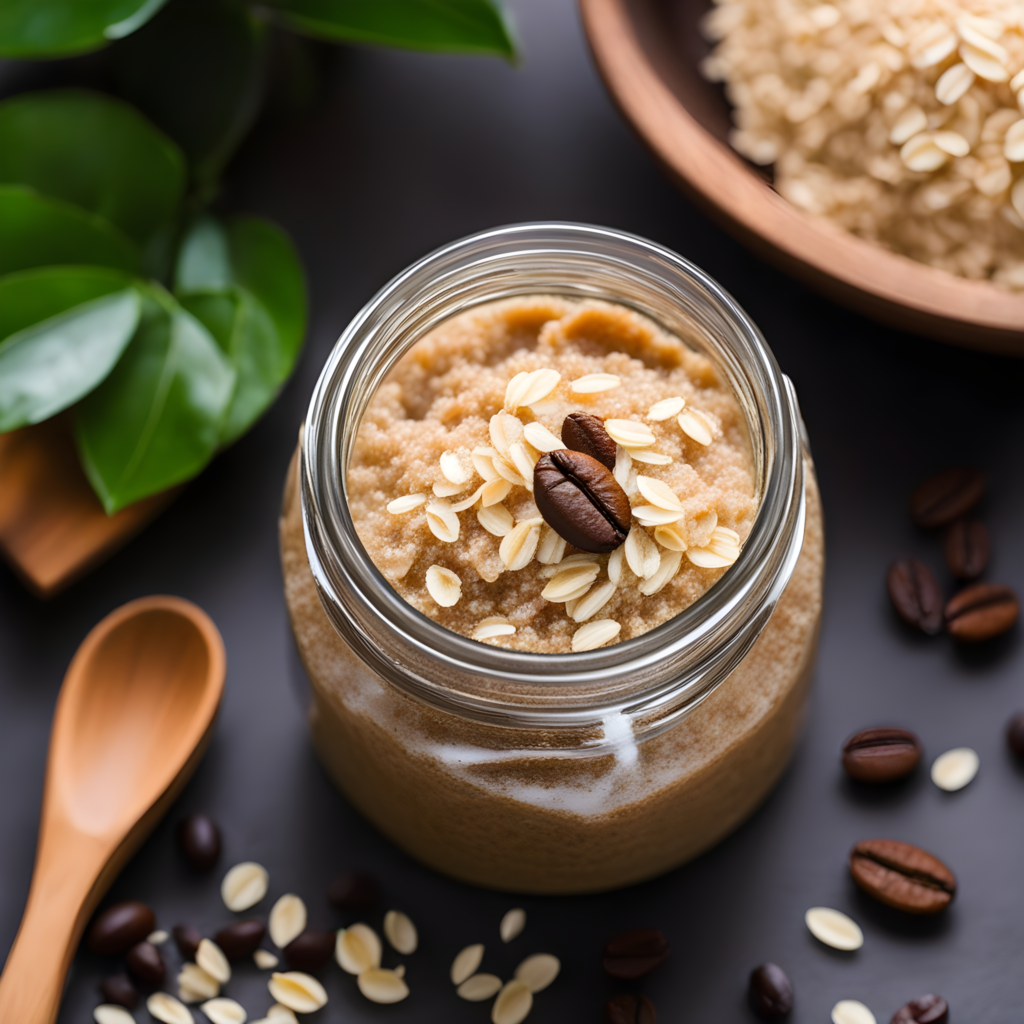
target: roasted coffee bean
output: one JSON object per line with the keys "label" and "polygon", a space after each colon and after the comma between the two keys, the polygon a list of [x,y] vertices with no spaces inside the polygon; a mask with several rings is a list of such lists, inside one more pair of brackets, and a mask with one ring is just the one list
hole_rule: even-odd
{"label": "roasted coffee bean", "polygon": [[229,959],[235,960],[251,956],[259,946],[266,932],[266,926],[259,920],[244,920],[235,923],[217,932],[214,938],[215,942]]}
{"label": "roasted coffee bean", "polygon": [[1017,714],[1009,721],[1007,729],[1007,743],[1012,753],[1018,758],[1024,758],[1024,712]]}
{"label": "roasted coffee bean", "polygon": [[197,871],[207,871],[213,868],[219,858],[221,849],[221,837],[216,824],[207,816],[200,814],[194,814],[183,820],[178,828],[178,840],[181,851],[188,863]]}
{"label": "roasted coffee bean", "polygon": [[101,991],[105,1002],[121,1006],[129,1010],[133,1010],[137,1006],[139,998],[138,991],[127,974],[122,973],[108,977],[101,983]]}
{"label": "roasted coffee bean", "polygon": [[981,521],[960,519],[951,525],[945,537],[944,552],[947,564],[954,578],[962,580],[972,580],[981,575],[987,566],[990,555],[989,531]]}
{"label": "roasted coffee bean", "polygon": [[850,856],[850,867],[854,880],[864,891],[885,904],[912,914],[932,914],[943,910],[952,899],[956,889],[955,877],[949,869],[934,856],[910,844],[898,841],[881,839],[860,842],[853,849]]}
{"label": "roasted coffee bean", "polygon": [[126,956],[126,965],[132,976],[145,985],[155,989],[162,985],[166,975],[166,968],[159,952],[155,946],[147,941],[139,942],[129,950]]}
{"label": "roasted coffee bean", "polygon": [[636,996],[627,994],[614,997],[607,1002],[605,1008],[606,1024],[656,1024],[657,1016],[654,1006],[646,996]]}
{"label": "roasted coffee bean", "polygon": [[1016,622],[1019,612],[1019,604],[1017,596],[1009,586],[979,583],[966,588],[954,596],[945,606],[946,630],[957,640],[964,642],[979,642],[990,639],[1009,630]]}
{"label": "roasted coffee bean", "polygon": [[609,471],[601,462],[582,452],[560,450],[541,456],[534,470],[534,500],[544,519],[563,539],[586,552],[607,553],[620,546],[625,540],[630,528],[631,508],[628,497]]}
{"label": "roasted coffee bean", "polygon": [[328,889],[327,900],[336,908],[349,913],[360,914],[372,908],[379,898],[379,884],[372,875],[359,871],[353,871],[342,875],[335,880]]}
{"label": "roasted coffee bean", "polygon": [[652,929],[638,929],[624,932],[612,938],[607,944],[604,951],[603,963],[606,973],[612,977],[623,980],[634,980],[647,974],[666,960],[669,954],[669,946],[666,938],[660,931]]}
{"label": "roasted coffee bean", "polygon": [[947,525],[968,512],[981,500],[985,490],[985,477],[980,471],[966,467],[956,467],[937,474],[918,487],[911,497],[910,511],[913,522],[922,527],[931,528]]}
{"label": "roasted coffee bean", "polygon": [[124,952],[147,937],[155,928],[155,915],[149,907],[139,901],[127,901],[112,906],[97,917],[88,932],[87,945],[92,952],[104,954]]}
{"label": "roasted coffee bean", "polygon": [[754,1011],[761,1019],[769,1021],[780,1020],[789,1014],[793,1006],[793,990],[789,978],[780,967],[772,963],[765,963],[756,968],[750,975],[748,991],[749,1002]]}
{"label": "roasted coffee bean", "polygon": [[887,576],[887,588],[894,607],[904,621],[929,635],[936,635],[941,631],[943,614],[943,597],[939,585],[931,571],[917,559],[907,558],[895,562],[890,566]]}
{"label": "roasted coffee bean", "polygon": [[567,416],[563,422],[561,430],[561,439],[568,449],[589,455],[611,470],[615,467],[617,447],[616,443],[608,434],[601,419],[591,414],[577,412]]}
{"label": "roasted coffee bean", "polygon": [[315,971],[326,965],[331,959],[334,953],[336,941],[336,933],[308,930],[299,935],[283,949],[283,956],[286,962],[292,969],[305,972]]}
{"label": "roasted coffee bean", "polygon": [[199,931],[191,926],[179,924],[172,928],[172,935],[183,960],[194,960],[199,944],[203,937]]}
{"label": "roasted coffee bean", "polygon": [[904,777],[914,770],[921,758],[921,747],[918,738],[910,731],[898,728],[876,728],[862,731],[853,736],[843,747],[842,764],[848,775],[855,780],[870,783],[881,783],[893,781]]}
{"label": "roasted coffee bean", "polygon": [[932,994],[928,994],[912,1001],[900,1008],[892,1018],[890,1024],[947,1024],[949,1018],[947,1002],[943,997]]}

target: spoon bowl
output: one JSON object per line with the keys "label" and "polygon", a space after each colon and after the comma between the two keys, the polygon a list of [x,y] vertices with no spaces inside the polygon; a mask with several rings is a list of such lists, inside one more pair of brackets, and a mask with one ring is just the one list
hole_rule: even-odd
{"label": "spoon bowl", "polygon": [[195,769],[208,743],[223,689],[226,664],[223,642],[215,625],[201,609],[179,598],[159,596],[134,600],[111,613],[91,631],[74,656],[59,695],[52,728],[35,869],[22,923],[0,980],[0,1021],[17,1021],[21,1024],[51,1024],[56,1018],[67,970],[87,921],[118,872],[165,813]]}

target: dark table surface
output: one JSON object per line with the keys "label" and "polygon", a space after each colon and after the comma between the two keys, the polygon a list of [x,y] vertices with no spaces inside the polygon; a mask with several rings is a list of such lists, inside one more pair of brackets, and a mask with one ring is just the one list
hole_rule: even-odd
{"label": "dark table surface", "polygon": [[[0,572],[0,956],[13,941],[30,879],[51,712],[66,666],[88,629],[117,605],[150,592],[180,594],[205,607],[223,632],[228,654],[227,691],[211,749],[178,803],[115,883],[107,900],[139,898],[153,905],[162,928],[184,920],[212,933],[231,917],[217,898],[221,871],[195,877],[179,861],[172,830],[185,812],[208,811],[223,825],[223,868],[247,858],[269,868],[272,898],[292,890],[307,899],[313,926],[337,927],[323,893],[338,871],[363,865],[381,876],[387,907],[403,908],[420,927],[421,948],[406,961],[412,996],[397,1007],[369,1005],[337,968],[323,972],[331,1002],[310,1021],[484,1022],[488,1007],[457,1000],[446,977],[454,952],[472,941],[489,945],[485,967],[505,976],[528,952],[551,951],[563,960],[562,977],[536,1000],[531,1022],[599,1021],[603,1000],[616,989],[602,974],[599,954],[605,937],[627,926],[655,926],[672,940],[672,960],[644,983],[664,1023],[748,1021],[743,995],[749,970],[768,958],[784,966],[796,986],[795,1024],[824,1022],[837,999],[860,998],[884,1024],[900,1004],[929,990],[947,996],[955,1023],[994,1024],[1020,1020],[1024,1003],[1024,858],[1024,775],[1006,752],[1003,723],[1024,704],[1019,631],[973,651],[907,633],[889,608],[882,579],[892,557],[915,553],[943,574],[938,542],[911,527],[904,508],[911,485],[935,469],[963,460],[988,470],[992,483],[983,510],[994,540],[990,579],[1019,585],[1024,576],[1023,363],[960,350],[885,329],[811,293],[757,260],[714,225],[672,187],[615,111],[590,61],[571,0],[515,0],[526,58],[518,70],[495,61],[352,49],[336,52],[321,105],[302,118],[262,123],[237,160],[224,193],[228,207],[264,213],[286,225],[306,260],[313,321],[299,369],[271,412],[243,441],[219,458],[144,534],[67,592],[46,603],[29,596],[7,569]],[[286,619],[277,551],[277,514],[284,471],[317,373],[344,325],[377,288],[411,261],[444,242],[488,226],[530,219],[581,220],[633,231],[673,248],[714,275],[752,315],[799,390],[824,495],[828,548],[825,610],[814,693],[802,739],[780,786],[751,820],[713,851],[662,879],[592,898],[522,898],[481,891],[438,876],[394,849],[333,790],[311,753],[304,720],[304,681]],[[854,889],[845,862],[854,841],[881,836],[912,841],[939,855],[957,874],[961,890],[949,911],[936,919],[911,919],[877,905]],[[965,791],[947,795],[932,785],[924,766],[911,781],[883,792],[858,790],[843,780],[837,752],[850,732],[882,723],[912,727],[922,738],[927,760],[961,744],[980,752],[981,772]],[[803,912],[813,904],[841,908],[861,923],[867,940],[859,953],[837,953],[817,943],[804,928]],[[108,963],[83,953],[75,961],[60,1022],[89,1022]],[[256,1018],[269,1006],[264,974],[242,966],[227,990]],[[498,919],[515,904],[528,909],[527,930],[507,948],[498,941]]]}

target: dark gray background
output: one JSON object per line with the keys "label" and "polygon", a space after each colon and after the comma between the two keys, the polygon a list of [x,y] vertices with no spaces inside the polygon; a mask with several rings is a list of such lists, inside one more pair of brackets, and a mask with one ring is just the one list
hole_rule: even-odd
{"label": "dark gray background", "polygon": [[[310,1021],[486,1022],[487,1006],[458,1001],[446,978],[453,953],[471,941],[488,943],[485,967],[505,976],[528,953],[546,949],[563,959],[563,974],[536,1002],[531,1022],[598,1021],[611,985],[600,970],[603,939],[630,925],[661,927],[672,942],[672,960],[644,983],[664,1022],[752,1021],[743,1001],[747,973],[766,958],[785,966],[797,990],[796,1024],[824,1022],[837,999],[860,998],[885,1022],[904,1001],[931,990],[947,996],[954,1021],[989,1024],[1020,1020],[1024,1000],[1023,775],[1005,751],[1003,724],[1024,702],[1017,632],[973,652],[907,634],[888,607],[882,578],[891,558],[912,552],[942,571],[938,543],[910,526],[904,509],[910,488],[927,473],[962,459],[989,470],[992,484],[984,509],[996,550],[988,578],[1017,585],[1024,571],[1022,450],[1024,365],[888,331],[803,289],[746,253],[675,191],[615,111],[593,68],[571,0],[518,0],[512,4],[524,41],[524,65],[369,50],[336,51],[322,104],[302,119],[264,121],[237,160],[224,194],[227,207],[266,214],[287,226],[306,260],[313,318],[300,368],[269,415],[240,443],[221,457],[143,535],[69,591],[46,604],[29,596],[5,567],[0,573],[0,956],[14,938],[30,877],[50,718],[65,667],[87,630],[117,605],[143,594],[184,595],[207,609],[225,636],[229,666],[223,710],[209,754],[176,807],[119,878],[107,899],[139,898],[154,906],[161,927],[185,921],[212,932],[230,918],[217,897],[220,875],[196,878],[178,860],[172,829],[185,812],[205,810],[221,821],[226,840],[222,868],[251,857],[269,867],[272,898],[291,890],[306,898],[314,926],[339,926],[322,895],[336,872],[366,866],[383,879],[384,904],[407,910],[421,930],[421,950],[406,960],[412,997],[394,1008],[370,1005],[337,968],[324,971],[331,1003]],[[637,232],[677,250],[719,279],[757,321],[800,394],[824,494],[828,543],[825,613],[816,685],[803,738],[782,784],[754,818],[710,854],[658,880],[614,894],[583,898],[520,898],[476,890],[429,872],[390,846],[334,792],[312,756],[304,725],[303,679],[286,621],[276,543],[277,513],[284,471],[318,370],[345,323],[391,275],[441,243],[485,227],[528,219],[582,220]],[[912,841],[939,855],[958,875],[961,890],[950,911],[935,920],[910,920],[863,897],[850,882],[845,859],[853,842],[878,835]],[[864,792],[845,783],[837,762],[840,745],[853,730],[880,724],[906,725],[921,735],[928,760],[952,746],[969,745],[981,754],[981,773],[964,792],[944,795],[924,771],[892,791]],[[852,913],[866,931],[863,950],[842,955],[817,944],[803,926],[803,912],[816,904]],[[60,1021],[87,1023],[108,963],[83,953],[76,961]],[[269,1007],[264,975],[244,966],[227,989],[257,1018]],[[527,931],[508,948],[498,941],[497,921],[514,904],[529,911]]]}

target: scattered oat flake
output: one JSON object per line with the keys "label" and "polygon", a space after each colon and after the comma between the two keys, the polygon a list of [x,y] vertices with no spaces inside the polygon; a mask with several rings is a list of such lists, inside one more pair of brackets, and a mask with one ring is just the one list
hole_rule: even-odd
{"label": "scattered oat flake", "polygon": [[1011,77],[1002,59],[975,45],[965,42],[960,45],[958,52],[963,62],[979,77],[991,82],[998,83],[1007,82]]}
{"label": "scattered oat flake", "polygon": [[678,572],[681,562],[683,552],[675,550],[666,549],[661,552],[661,558],[658,570],[653,576],[639,584],[638,589],[643,596],[653,596],[662,590]]}
{"label": "scattered oat flake", "polygon": [[523,480],[524,484],[529,491],[533,492],[533,475],[535,463],[528,453],[525,446],[522,442],[514,442],[510,447],[509,455],[512,463]]}
{"label": "scattered oat flake", "polygon": [[662,400],[653,404],[649,409],[645,417],[652,421],[659,422],[667,420],[681,412],[685,405],[685,399],[681,397],[677,396]]}
{"label": "scattered oat flake", "polygon": [[552,369],[547,368],[534,371],[527,376],[526,385],[522,396],[519,401],[520,405],[529,407],[547,398],[560,382],[561,378],[560,373]]}
{"label": "scattered oat flake", "polygon": [[259,969],[263,970],[272,969],[278,965],[279,961],[278,957],[268,950],[261,949],[257,949],[253,955],[254,962]]}
{"label": "scattered oat flake", "polygon": [[483,487],[480,498],[481,504],[485,508],[497,504],[505,499],[511,491],[512,485],[509,481],[502,478],[498,478],[488,481]]}
{"label": "scattered oat flake", "polygon": [[489,433],[491,442],[498,455],[507,457],[509,453],[509,446],[522,438],[524,428],[522,422],[516,417],[502,411],[492,416],[489,422]]}
{"label": "scattered oat flake", "polygon": [[620,546],[612,552],[607,563],[607,573],[610,582],[618,585],[621,579],[621,572],[624,555],[624,547]]}
{"label": "scattered oat flake", "polygon": [[851,951],[860,948],[863,944],[863,934],[859,926],[848,916],[838,911],[823,907],[812,907],[805,913],[805,923],[813,935],[823,943],[837,949]]}
{"label": "scattered oat flake", "polygon": [[980,765],[979,755],[972,749],[965,747],[952,749],[940,755],[933,763],[931,770],[932,781],[941,789],[951,792],[964,788],[975,778]]}
{"label": "scattered oat flake", "polygon": [[445,543],[452,543],[458,539],[460,530],[460,523],[458,518],[446,501],[437,499],[426,506],[426,518],[428,526],[433,535]]}
{"label": "scattered oat flake", "polygon": [[652,465],[669,465],[674,461],[673,457],[666,454],[656,452],[645,449],[633,449],[631,455],[634,461],[645,464]]}
{"label": "scattered oat flake", "polygon": [[584,596],[572,602],[573,606],[570,610],[567,601],[566,606],[566,613],[576,622],[581,623],[591,618],[607,604],[616,591],[616,584],[610,581],[606,582],[589,590]]}
{"label": "scattered oat flake", "polygon": [[267,1012],[267,1020],[285,1021],[289,1024],[298,1024],[294,1011],[279,1003],[274,1003]]}
{"label": "scattered oat flake", "polygon": [[539,451],[545,453],[563,449],[566,447],[560,439],[539,422],[531,422],[524,427],[524,438],[529,444]]}
{"label": "scattered oat flake", "polygon": [[474,974],[460,984],[457,989],[458,996],[467,1001],[479,1002],[489,999],[498,993],[501,989],[503,984],[500,978],[492,974]]}
{"label": "scattered oat flake", "polygon": [[543,565],[551,565],[559,563],[564,556],[566,541],[546,523],[541,527],[541,537],[536,555],[537,561]]}
{"label": "scattered oat flake", "polygon": [[634,523],[623,546],[625,560],[634,574],[642,579],[649,579],[657,570],[660,564],[660,554],[657,546],[644,527]]}
{"label": "scattered oat flake", "polygon": [[1008,127],[1004,137],[1003,150],[1005,158],[1011,162],[1024,162],[1024,117]]}
{"label": "scattered oat flake", "polygon": [[675,523],[685,514],[681,511],[671,511],[651,505],[639,505],[632,508],[632,515],[644,526],[657,526]]}
{"label": "scattered oat flake", "polygon": [[236,912],[244,911],[262,900],[267,891],[269,879],[266,869],[254,862],[242,862],[230,869],[222,881],[221,890],[222,899],[229,910]]}
{"label": "scattered oat flake", "polygon": [[546,953],[537,953],[525,959],[515,970],[514,977],[525,984],[532,993],[537,993],[550,986],[559,974],[561,965],[557,957]]}
{"label": "scattered oat flake", "polygon": [[426,503],[428,499],[426,494],[420,493],[416,493],[403,496],[395,499],[388,503],[386,508],[389,513],[395,515],[402,514],[413,510]]}
{"label": "scattered oat flake", "polygon": [[220,991],[220,984],[216,979],[201,967],[194,963],[184,963],[181,968],[177,980],[179,991],[179,996],[184,1002],[195,1003],[216,997]]}
{"label": "scattered oat flake", "polygon": [[621,624],[611,619],[599,619],[587,623],[574,633],[571,642],[572,651],[578,653],[598,648],[614,639],[621,630]]}
{"label": "scattered oat flake", "polygon": [[474,629],[471,637],[479,641],[512,635],[516,632],[516,627],[503,617],[493,616],[480,621]]}
{"label": "scattered oat flake", "polygon": [[505,984],[499,993],[492,1009],[491,1019],[493,1024],[520,1024],[530,1012],[533,1002],[533,996],[528,986],[521,981],[513,979]]}
{"label": "scattered oat flake", "polygon": [[482,960],[485,948],[483,944],[474,944],[466,947],[457,954],[451,966],[450,977],[453,984],[459,986],[476,972]]}
{"label": "scattered oat flake", "polygon": [[197,965],[220,984],[224,984],[231,979],[231,970],[229,961],[219,946],[210,939],[205,938],[200,941],[195,956],[195,961]]}
{"label": "scattered oat flake", "polygon": [[592,584],[601,570],[597,562],[573,564],[563,569],[554,575],[541,592],[541,597],[545,600],[556,603],[567,600],[573,594],[582,587]]}
{"label": "scattered oat flake", "polygon": [[357,982],[360,992],[368,999],[379,1004],[390,1004],[400,1002],[409,996],[409,988],[402,978],[393,970],[378,968],[371,968],[358,975]]}
{"label": "scattered oat flake", "polygon": [[499,556],[506,568],[511,571],[517,571],[526,567],[532,560],[539,543],[540,533],[540,522],[531,519],[520,522],[503,538],[499,547]]}
{"label": "scattered oat flake", "polygon": [[415,952],[418,945],[418,933],[411,919],[403,912],[392,910],[385,915],[383,928],[386,937],[391,946],[398,952],[404,955],[410,955]]}
{"label": "scattered oat flake", "polygon": [[247,1017],[245,1009],[233,999],[220,997],[210,1000],[202,1004],[200,1008],[210,1021],[214,1024],[245,1024]]}
{"label": "scattered oat flake", "polygon": [[604,392],[615,388],[621,385],[621,378],[614,374],[602,373],[592,373],[579,378],[571,383],[570,390],[577,394],[590,394]]}
{"label": "scattered oat flake", "polygon": [[514,519],[511,513],[504,505],[496,504],[479,509],[476,514],[478,522],[489,533],[498,537],[505,537],[514,527]]}
{"label": "scattered oat flake", "polygon": [[497,454],[492,448],[480,446],[472,451],[471,457],[475,470],[485,481],[489,481],[497,479],[498,475],[494,468],[493,457]]}
{"label": "scattered oat flake", "polygon": [[706,415],[695,409],[686,409],[678,416],[677,421],[683,432],[693,440],[706,447],[711,444],[714,436],[714,428]]}
{"label": "scattered oat flake", "polygon": [[[441,607],[452,607],[460,600],[462,583],[458,575],[449,569],[434,564],[429,567],[425,575],[426,588],[432,599]],[[275,944],[282,946],[288,943],[280,943],[275,939]],[[273,928],[273,915],[270,922]]]}
{"label": "scattered oat flake", "polygon": [[134,1018],[125,1008],[112,1004],[101,1004],[94,1008],[93,1017],[96,1024],[135,1024]]}
{"label": "scattered oat flake", "polygon": [[686,550],[687,545],[681,527],[675,524],[657,526],[654,532],[654,540],[661,546],[671,550],[682,552]]}
{"label": "scattered oat flake", "polygon": [[432,486],[432,492],[435,497],[446,498],[460,494],[465,489],[465,485],[457,485],[442,481],[437,481]]}
{"label": "scattered oat flake", "polygon": [[163,1024],[195,1024],[192,1015],[185,1005],[167,993],[157,992],[148,997],[146,1005],[150,1015]]}
{"label": "scattered oat flake", "polygon": [[675,493],[664,481],[643,475],[637,475],[637,486],[642,496],[647,499],[650,503],[663,509],[682,512],[683,507]]}
{"label": "scattered oat flake", "polygon": [[269,914],[268,932],[272,942],[279,948],[285,947],[305,930],[307,921],[307,911],[304,902],[296,894],[286,894],[277,900]]}
{"label": "scattered oat flake", "polygon": [[376,933],[366,924],[358,923],[338,932],[335,950],[335,958],[341,968],[349,974],[357,975],[370,968],[379,967],[383,950],[381,942]]}
{"label": "scattered oat flake", "polygon": [[846,999],[836,1003],[831,1012],[831,1018],[832,1024],[877,1024],[875,1017],[869,1008],[860,1001]]}
{"label": "scattered oat flake", "polygon": [[950,67],[940,76],[935,85],[935,94],[938,101],[944,105],[948,106],[958,102],[974,82],[976,77],[973,71],[965,64],[961,62]]}
{"label": "scattered oat flake", "polygon": [[521,400],[527,388],[529,373],[525,371],[516,374],[511,378],[506,387],[505,397],[504,402],[505,410],[514,414],[518,407],[522,404]]}
{"label": "scattered oat flake", "polygon": [[326,991],[317,979],[306,973],[293,971],[284,973],[274,973],[268,984],[269,992],[277,1002],[298,1013],[312,1013],[326,1005],[328,999]]}
{"label": "scattered oat flake", "polygon": [[635,420],[617,419],[607,419],[605,423],[605,428],[610,437],[618,444],[626,448],[641,448],[648,447],[655,443],[655,436],[647,425]]}
{"label": "scattered oat flake", "polygon": [[521,908],[515,908],[508,911],[503,917],[499,926],[499,933],[503,942],[508,943],[521,934],[526,924],[526,911]]}
{"label": "scattered oat flake", "polygon": [[450,503],[449,507],[452,512],[458,513],[470,508],[482,497],[484,491],[488,484],[486,483],[481,485],[469,496],[455,503]]}
{"label": "scattered oat flake", "polygon": [[169,937],[168,931],[160,930],[156,930],[149,935],[146,940],[151,944],[157,946],[161,945],[166,942]]}
{"label": "scattered oat flake", "polygon": [[511,460],[499,455],[494,457],[493,464],[496,471],[500,477],[515,486],[526,486],[526,481]]}
{"label": "scattered oat flake", "polygon": [[441,471],[443,475],[451,484],[464,485],[471,479],[472,473],[458,453],[448,450],[441,454],[439,461]]}
{"label": "scattered oat flake", "polygon": [[630,452],[619,444],[616,450],[616,459],[613,471],[613,475],[617,483],[625,489],[627,485],[632,467],[632,457]]}

